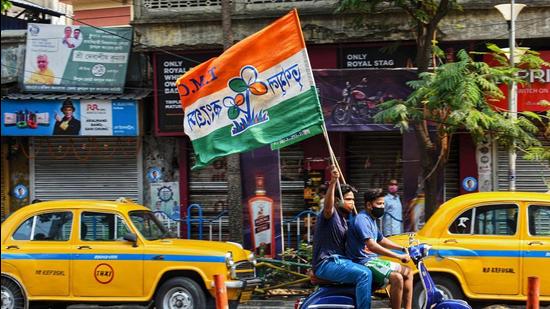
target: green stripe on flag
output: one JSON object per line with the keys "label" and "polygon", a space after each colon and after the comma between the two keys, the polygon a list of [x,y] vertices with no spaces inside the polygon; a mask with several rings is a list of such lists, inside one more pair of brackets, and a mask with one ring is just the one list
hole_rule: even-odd
{"label": "green stripe on flag", "polygon": [[322,133],[322,127],[318,123],[308,128],[302,130],[271,144],[271,149],[274,150],[283,148],[299,142],[321,133]]}
{"label": "green stripe on flag", "polygon": [[193,146],[197,159],[194,169],[207,165],[214,160],[220,157],[235,153],[243,152],[255,149],[265,145],[280,141],[299,131],[310,128],[315,125],[319,126],[323,123],[323,119],[319,102],[315,87],[311,87],[309,90],[276,105],[267,110],[270,119],[265,123],[251,127],[239,135],[231,136],[231,131],[232,125],[226,126],[212,132],[206,136],[196,139],[192,141]]}

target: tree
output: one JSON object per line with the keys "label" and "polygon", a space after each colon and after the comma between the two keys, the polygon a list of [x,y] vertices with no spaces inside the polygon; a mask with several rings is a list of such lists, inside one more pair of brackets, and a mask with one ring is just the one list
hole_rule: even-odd
{"label": "tree", "polygon": [[[432,42],[435,38],[436,31],[439,23],[451,10],[460,8],[456,0],[394,0],[390,1],[376,0],[341,0],[338,11],[359,13],[362,15],[375,13],[384,4],[384,9],[397,7],[403,9],[410,18],[415,31],[416,51],[415,63],[419,74],[429,71],[432,55]],[[417,139],[421,149],[421,165],[423,172],[423,182],[425,194],[425,205],[426,219],[430,217],[437,207],[437,191],[440,174],[444,167],[442,160],[446,160],[449,152],[450,138],[447,134],[438,140],[439,136],[430,135],[428,121],[421,118],[411,118],[410,125],[414,128]],[[422,114],[430,113],[426,106],[420,105]],[[406,110],[396,111],[400,113]]]}
{"label": "tree", "polygon": [[[544,124],[545,120],[542,116],[532,112],[519,112],[516,120],[511,120],[507,112],[498,111],[490,104],[492,100],[499,100],[504,97],[498,86],[499,83],[508,83],[513,80],[519,83],[524,83],[516,74],[519,69],[506,66],[491,67],[487,63],[474,61],[466,51],[462,50],[457,53],[458,61],[441,65],[435,68],[433,72],[424,72],[419,75],[419,80],[411,81],[407,84],[413,88],[412,94],[405,100],[393,100],[385,102],[380,106],[381,111],[375,116],[376,121],[395,123],[403,130],[407,130],[410,123],[422,123],[434,129],[429,136],[434,148],[438,153],[436,160],[423,171],[425,179],[430,179],[434,173],[444,167],[450,151],[450,142],[453,134],[459,131],[469,132],[475,142],[480,141],[488,135],[497,143],[509,146],[514,141],[520,149],[537,149],[542,145],[536,137],[538,131],[537,122]],[[426,217],[431,216],[438,206],[434,203],[430,209],[426,203]],[[527,63],[535,66],[540,64],[533,52],[528,60],[533,59]],[[424,128],[427,133],[429,128]],[[427,189],[426,195],[430,194]]]}
{"label": "tree", "polygon": [[[227,171],[228,193],[228,208],[229,222],[231,222],[229,232],[229,240],[239,243],[243,243],[243,235],[242,230],[243,222],[242,193],[240,167],[240,154],[233,154],[228,156],[227,157]],[[231,27],[232,5],[230,0],[222,0],[221,4],[222,23],[223,41],[224,51],[233,45],[233,35]]]}
{"label": "tree", "polygon": [[[463,51],[457,64],[444,65],[433,73],[428,73],[435,48],[434,44],[438,24],[450,11],[461,9],[457,0],[341,0],[338,11],[358,13],[362,15],[375,13],[384,4],[383,10],[401,8],[411,19],[415,31],[416,51],[416,65],[420,80],[410,84],[416,91],[404,102],[392,101],[382,106],[383,111],[379,114],[377,119],[396,123],[403,128],[413,127],[419,144],[425,196],[425,211],[426,219],[430,217],[437,208],[439,177],[442,173],[449,154],[452,134],[461,127],[471,132],[474,138],[479,138],[486,129],[497,130],[500,141],[505,142],[505,136],[516,136],[525,147],[536,140],[529,133],[537,128],[523,116],[512,127],[504,114],[499,114],[491,110],[485,100],[485,96],[496,98],[503,96],[494,83],[511,81],[513,72],[503,67],[496,69],[474,61]],[[444,89],[449,90],[448,94],[439,91]],[[429,131],[435,126],[435,135]],[[488,76],[484,74],[497,74],[494,76]],[[460,120],[465,123],[456,122]]]}
{"label": "tree", "polygon": [[1,12],[3,13],[10,9],[12,5],[12,3],[10,1],[6,0],[1,0]]}

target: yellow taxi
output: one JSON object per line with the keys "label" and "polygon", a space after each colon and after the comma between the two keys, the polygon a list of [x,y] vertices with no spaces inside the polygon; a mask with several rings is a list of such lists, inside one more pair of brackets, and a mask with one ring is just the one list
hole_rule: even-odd
{"label": "yellow taxi", "polygon": [[[527,285],[528,277],[537,276],[540,280],[540,300],[544,302],[550,301],[550,194],[526,192],[489,192],[462,195],[452,199],[443,204],[417,233],[416,238],[422,243],[427,243],[433,246],[429,257],[425,259],[425,263],[437,287],[449,298],[466,298],[482,301],[526,301],[528,293]],[[425,302],[421,283],[415,281],[413,296],[415,309]],[[408,235],[397,235],[389,238],[399,244],[408,245]],[[411,268],[416,269],[411,262]]]}
{"label": "yellow taxi", "polygon": [[1,292],[2,308],[29,308],[29,302],[40,301],[62,306],[68,303],[129,303],[154,304],[156,308],[214,308],[214,274],[225,274],[228,298],[232,307],[236,307],[243,292],[254,288],[260,281],[255,275],[255,259],[253,254],[236,243],[174,239],[148,208],[128,201],[63,200],[38,203],[27,206],[15,212],[1,224]]}

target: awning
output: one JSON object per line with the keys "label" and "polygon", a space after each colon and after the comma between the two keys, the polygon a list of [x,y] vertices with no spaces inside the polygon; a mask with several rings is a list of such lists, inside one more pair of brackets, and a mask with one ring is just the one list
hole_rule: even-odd
{"label": "awning", "polygon": [[77,93],[73,94],[69,93],[53,93],[55,94],[47,93],[10,93],[3,96],[2,99],[23,100],[63,100],[68,98],[73,99],[83,100],[88,99],[111,100],[121,99],[130,100],[136,100],[141,99],[147,96],[153,90],[149,89],[132,89],[132,90],[119,94],[98,94],[90,93],[92,94]]}
{"label": "awning", "polygon": [[13,4],[12,5],[26,9],[38,11],[52,16],[59,17],[65,15],[64,13],[57,12],[33,3],[29,1],[21,0],[11,0],[9,1]]}

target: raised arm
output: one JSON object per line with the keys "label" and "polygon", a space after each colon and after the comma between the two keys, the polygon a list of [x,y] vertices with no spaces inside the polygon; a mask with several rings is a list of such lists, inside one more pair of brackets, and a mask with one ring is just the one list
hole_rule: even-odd
{"label": "raised arm", "polygon": [[329,185],[326,192],[324,201],[323,214],[324,218],[328,219],[332,217],[334,211],[335,193],[337,182],[340,176],[338,169],[334,166],[330,166],[331,178],[329,182]]}

